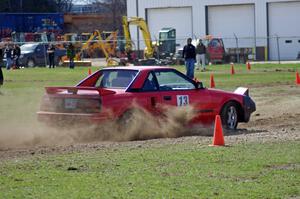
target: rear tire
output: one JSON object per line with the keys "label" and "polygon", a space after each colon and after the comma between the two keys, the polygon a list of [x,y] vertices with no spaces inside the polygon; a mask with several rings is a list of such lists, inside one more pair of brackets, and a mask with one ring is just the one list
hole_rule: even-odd
{"label": "rear tire", "polygon": [[232,131],[236,130],[238,123],[239,120],[238,115],[238,107],[236,103],[232,102],[227,102],[229,103],[225,104],[222,110],[221,114],[221,118],[223,127],[227,130]]}
{"label": "rear tire", "polygon": [[31,67],[29,68],[35,67],[35,61],[32,59],[28,59],[27,63],[27,67]]}
{"label": "rear tire", "polygon": [[124,112],[118,120],[118,124],[119,128],[128,128],[130,125],[134,120],[134,111],[136,110],[130,109],[132,110],[128,110]]}
{"label": "rear tire", "polygon": [[141,140],[153,138],[156,136],[145,134],[145,130],[146,132],[148,128],[147,125],[147,121],[145,124],[144,120],[147,119],[145,111],[140,109],[131,109],[124,112],[117,122],[118,127],[119,137],[118,136],[119,141],[124,141]]}

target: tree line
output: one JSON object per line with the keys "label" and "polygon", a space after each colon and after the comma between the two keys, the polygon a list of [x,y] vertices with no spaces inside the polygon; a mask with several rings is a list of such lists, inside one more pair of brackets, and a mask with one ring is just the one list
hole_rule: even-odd
{"label": "tree line", "polygon": [[45,13],[62,12],[66,12],[70,11],[73,3],[73,0],[25,0],[1,0],[0,3],[0,12],[17,13],[33,13],[31,12],[38,13]]}
{"label": "tree line", "polygon": [[[70,12],[76,0],[0,0],[0,12],[15,13],[43,13],[64,12]],[[97,8],[105,8],[112,14],[113,18],[118,18],[117,15],[124,15],[126,12],[126,0],[82,0],[79,2],[89,4]]]}

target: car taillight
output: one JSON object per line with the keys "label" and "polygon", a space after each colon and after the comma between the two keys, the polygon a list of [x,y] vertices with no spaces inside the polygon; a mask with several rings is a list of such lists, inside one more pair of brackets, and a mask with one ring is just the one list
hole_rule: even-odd
{"label": "car taillight", "polygon": [[41,105],[41,111],[56,112],[78,113],[99,113],[101,110],[101,100],[97,98],[86,98],[58,97],[45,95],[43,98]]}
{"label": "car taillight", "polygon": [[[101,100],[99,99],[77,99],[77,104],[76,109],[75,107],[76,112],[92,113],[97,113],[101,111]],[[66,106],[66,102],[65,100],[65,104]]]}
{"label": "car taillight", "polygon": [[40,110],[42,111],[55,112],[60,109],[61,105],[62,107],[63,99],[61,98],[57,98],[51,97],[48,95],[44,95],[40,106]]}

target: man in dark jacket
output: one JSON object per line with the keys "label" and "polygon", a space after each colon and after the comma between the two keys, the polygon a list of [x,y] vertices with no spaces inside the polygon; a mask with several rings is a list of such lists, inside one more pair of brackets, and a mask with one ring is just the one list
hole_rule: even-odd
{"label": "man in dark jacket", "polygon": [[75,55],[75,48],[73,44],[71,43],[70,43],[67,49],[67,56],[69,59],[69,67],[70,69],[74,69],[75,65],[74,61]]}
{"label": "man in dark jacket", "polygon": [[2,48],[0,45],[0,88],[3,84],[4,80],[2,69],[3,63],[3,55],[4,53]]}
{"label": "man in dark jacket", "polygon": [[6,69],[9,70],[10,70],[13,63],[12,56],[12,49],[10,45],[7,45],[4,51],[5,56],[6,60]]}
{"label": "man in dark jacket", "polygon": [[17,45],[15,45],[13,51],[13,57],[15,61],[15,68],[19,69],[20,65],[19,67],[19,58],[21,54],[21,50],[19,46]]}
{"label": "man in dark jacket", "polygon": [[55,68],[55,46],[52,44],[50,44],[47,50],[48,55],[49,59],[49,67],[50,69],[52,68],[50,67]]}
{"label": "man in dark jacket", "polygon": [[196,57],[196,53],[195,46],[192,45],[192,39],[190,38],[188,38],[187,43],[188,44],[184,46],[183,51],[183,55],[182,53],[183,58],[185,58],[186,73],[187,76],[192,79],[194,78],[194,70]]}

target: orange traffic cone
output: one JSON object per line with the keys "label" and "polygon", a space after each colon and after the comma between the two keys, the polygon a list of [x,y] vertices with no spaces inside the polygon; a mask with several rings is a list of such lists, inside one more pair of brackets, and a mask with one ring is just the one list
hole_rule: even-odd
{"label": "orange traffic cone", "polygon": [[296,84],[299,85],[300,85],[300,78],[298,70],[296,73]]}
{"label": "orange traffic cone", "polygon": [[231,67],[231,75],[234,75],[235,74],[234,65],[232,62]]}
{"label": "orange traffic cone", "polygon": [[214,134],[212,146],[225,146],[225,143],[223,133],[221,120],[220,115],[216,115],[215,119]]}
{"label": "orange traffic cone", "polygon": [[247,69],[250,70],[251,70],[251,66],[250,62],[247,62]]}
{"label": "orange traffic cone", "polygon": [[88,71],[88,75],[91,75],[92,73],[91,68],[89,68]]}
{"label": "orange traffic cone", "polygon": [[212,73],[210,76],[210,86],[211,88],[215,88],[215,86],[214,77]]}

